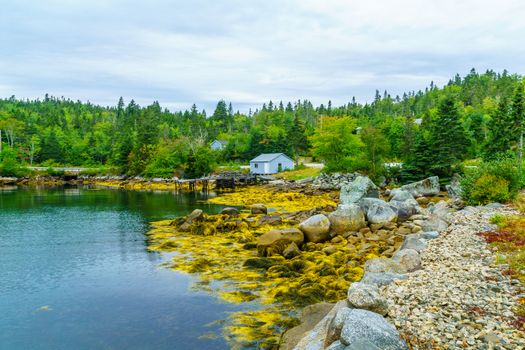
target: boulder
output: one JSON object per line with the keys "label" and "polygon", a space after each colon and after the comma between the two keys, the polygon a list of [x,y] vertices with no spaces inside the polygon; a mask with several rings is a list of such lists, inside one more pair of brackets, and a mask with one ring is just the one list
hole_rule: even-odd
{"label": "boulder", "polygon": [[330,229],[330,220],[323,214],[317,214],[307,219],[300,223],[299,227],[305,235],[306,240],[314,243],[323,242],[329,239],[330,237],[329,233]]}
{"label": "boulder", "polygon": [[[381,316],[376,313],[367,310],[353,309],[348,314],[345,320],[341,333],[340,342],[355,349],[374,349],[374,347],[384,350],[407,350],[408,346],[400,337],[399,332]],[[366,347],[367,343],[371,345]]]}
{"label": "boulder", "polygon": [[287,247],[292,243],[299,245],[303,243],[304,239],[304,234],[299,229],[295,228],[290,228],[286,229],[273,229],[259,237],[259,239],[257,243],[257,247],[259,256],[267,256],[277,254],[282,254]]}
{"label": "boulder", "polygon": [[408,249],[412,249],[418,252],[422,251],[427,247],[427,243],[425,239],[421,238],[422,237],[418,234],[411,234],[406,236],[404,241],[400,249],[401,250]]}
{"label": "boulder", "polygon": [[442,200],[437,203],[429,208],[429,212],[431,213],[431,218],[436,217],[441,219],[447,222],[450,222],[450,208],[447,202],[446,202]]}
{"label": "boulder", "polygon": [[301,252],[299,248],[295,242],[293,242],[288,245],[288,247],[283,251],[282,255],[287,259],[290,259],[301,254]]}
{"label": "boulder", "polygon": [[416,198],[416,200],[419,205],[427,205],[430,201],[431,200],[427,197],[420,197]]}
{"label": "boulder", "polygon": [[353,182],[348,185],[344,185],[341,189],[340,196],[340,204],[344,205],[349,204],[356,203],[363,198],[368,197],[379,198],[379,189],[368,177],[364,176],[358,176]]}
{"label": "boulder", "polygon": [[402,221],[406,220],[415,214],[419,213],[421,209],[420,209],[419,205],[416,200],[412,197],[405,199],[406,195],[404,192],[398,192],[388,203],[392,209],[397,215],[398,219]]}
{"label": "boulder", "polygon": [[359,201],[359,204],[364,211],[366,215],[367,221],[372,224],[383,224],[389,222],[395,222],[397,219],[397,213],[392,209],[388,203],[380,199],[376,198],[364,198]]}
{"label": "boulder", "polygon": [[398,273],[400,274],[408,272],[400,264],[392,259],[386,258],[373,258],[369,259],[365,262],[364,269],[367,272],[377,273],[384,272]]}
{"label": "boulder", "polygon": [[453,199],[461,198],[463,193],[462,187],[461,184],[461,176],[457,173],[453,175],[453,176],[450,183],[446,185],[446,189],[450,198],[455,198]]}
{"label": "boulder", "polygon": [[251,213],[252,214],[267,214],[267,208],[264,204],[260,204],[260,203],[258,204],[254,204],[250,207]]}
{"label": "boulder", "polygon": [[374,284],[379,287],[384,286],[389,284],[395,280],[399,280],[406,279],[408,275],[404,274],[385,272],[381,272],[377,273],[371,272],[366,272],[360,282],[368,284]]}
{"label": "boulder", "polygon": [[279,215],[264,215],[258,219],[257,224],[260,226],[267,225],[271,225],[273,226],[282,224],[282,217]]}
{"label": "boulder", "polygon": [[355,308],[369,310],[377,313],[382,315],[386,314],[388,310],[388,306],[386,300],[382,298],[379,292],[379,288],[375,285],[371,284],[367,284],[358,282],[353,282],[348,289],[347,298],[350,306]]}
{"label": "boulder", "polygon": [[231,207],[226,207],[221,210],[221,214],[232,216],[236,216],[239,215],[239,211],[235,208]]}
{"label": "boulder", "polygon": [[400,187],[401,189],[409,192],[415,197],[424,196],[429,196],[438,194],[440,190],[439,178],[438,176],[434,176],[423,180],[405,185]]}
{"label": "boulder", "polygon": [[340,341],[338,340],[334,342],[331,345],[324,349],[327,350],[344,350],[346,349],[346,345],[345,345]]}
{"label": "boulder", "polygon": [[357,231],[362,228],[366,226],[364,212],[357,204],[348,204],[346,205],[339,205],[337,210],[329,214],[328,218],[330,222],[331,231],[337,234],[343,233],[351,231]]}
{"label": "boulder", "polygon": [[396,262],[399,266],[407,272],[412,272],[421,268],[421,259],[420,255],[416,250],[412,249],[403,249],[397,251],[391,259]]}
{"label": "boulder", "polygon": [[419,233],[419,236],[424,239],[426,240],[430,240],[438,238],[440,234],[436,231],[425,231],[427,232],[423,232]]}
{"label": "boulder", "polygon": [[403,190],[399,188],[395,188],[397,189],[393,189],[390,193],[390,200],[400,201],[404,201],[410,199],[414,199],[414,197],[410,192]]}
{"label": "boulder", "polygon": [[203,211],[199,209],[195,209],[189,214],[186,220],[186,222],[190,224],[197,221],[201,221],[204,219],[204,215]]}
{"label": "boulder", "polygon": [[342,307],[335,312],[335,317],[331,321],[328,327],[327,333],[325,341],[325,346],[331,346],[335,342],[339,340],[344,323],[345,320],[351,310],[349,307]]}
{"label": "boulder", "polygon": [[429,231],[434,231],[441,232],[447,229],[449,225],[446,221],[438,217],[433,216],[427,220],[424,221],[421,226],[422,230],[426,232]]}

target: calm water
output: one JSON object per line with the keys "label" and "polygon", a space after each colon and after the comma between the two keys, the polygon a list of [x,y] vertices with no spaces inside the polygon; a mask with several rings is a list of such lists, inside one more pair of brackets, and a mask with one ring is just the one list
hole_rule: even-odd
{"label": "calm water", "polygon": [[219,302],[209,295],[189,290],[191,277],[158,266],[169,257],[147,251],[144,233],[148,230],[147,222],[183,215],[193,208],[201,208],[208,212],[217,212],[221,207],[198,203],[199,197],[175,194],[63,188],[48,190],[30,190],[0,191],[0,350],[79,349],[228,349],[223,339],[198,339],[203,333],[219,331],[218,326],[205,326],[211,322],[224,318],[239,307]]}

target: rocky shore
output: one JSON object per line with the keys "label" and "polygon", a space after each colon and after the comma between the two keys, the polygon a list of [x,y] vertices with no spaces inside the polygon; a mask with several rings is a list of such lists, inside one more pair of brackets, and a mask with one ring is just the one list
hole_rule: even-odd
{"label": "rocky shore", "polygon": [[[347,298],[337,303],[327,315],[309,331],[304,332],[304,326],[300,326],[285,335],[282,349],[310,350],[325,349],[333,350],[382,349],[525,349],[525,334],[513,325],[514,318],[513,309],[518,306],[517,299],[523,296],[519,281],[509,279],[504,273],[505,265],[495,265],[495,259],[482,237],[476,234],[494,228],[488,221],[496,214],[515,214],[512,209],[496,204],[480,207],[467,207],[458,211],[454,201],[442,201],[411,216],[407,221],[423,230],[405,236],[404,244],[389,259],[381,258],[370,259],[365,264],[365,273],[361,281],[352,283],[348,290]],[[435,192],[436,179],[426,179],[426,186],[421,187],[422,182],[393,191],[390,203],[397,198],[402,198],[411,204],[410,196],[421,196],[421,190]],[[297,341],[297,329],[301,329],[303,337]],[[345,196],[343,187],[341,197]]]}

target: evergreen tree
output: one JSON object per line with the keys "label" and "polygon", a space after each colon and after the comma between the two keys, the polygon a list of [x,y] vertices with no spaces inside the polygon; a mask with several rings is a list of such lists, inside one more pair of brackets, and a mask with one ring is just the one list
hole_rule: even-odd
{"label": "evergreen tree", "polygon": [[298,166],[299,164],[298,155],[299,157],[299,150],[305,150],[307,147],[307,139],[305,133],[305,127],[304,123],[300,120],[297,114],[294,118],[293,124],[288,132],[288,140],[293,149],[294,153],[295,165]]}
{"label": "evergreen tree", "polygon": [[498,104],[498,107],[492,116],[489,124],[490,134],[489,141],[485,149],[486,150],[485,157],[487,159],[496,159],[501,154],[506,152],[510,147],[514,133],[512,129],[512,124],[510,116],[509,102],[507,98],[502,97]]}

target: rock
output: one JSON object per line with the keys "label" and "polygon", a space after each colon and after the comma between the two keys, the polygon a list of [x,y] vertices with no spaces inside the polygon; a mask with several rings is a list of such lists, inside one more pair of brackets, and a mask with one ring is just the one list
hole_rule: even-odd
{"label": "rock", "polygon": [[423,239],[421,237],[419,234],[411,234],[406,236],[404,241],[400,249],[401,250],[408,249],[412,249],[418,252],[420,252],[424,250],[427,246],[427,242]]}
{"label": "rock", "polygon": [[401,189],[410,192],[414,197],[423,196],[429,196],[438,194],[440,190],[439,177],[434,176],[423,180],[402,186],[401,185]]}
{"label": "rock", "polygon": [[349,304],[352,307],[360,309],[365,309],[383,315],[387,314],[388,308],[386,300],[382,298],[379,292],[379,288],[375,285],[357,282],[353,282],[350,286],[348,290],[347,296]]}
{"label": "rock", "polygon": [[415,214],[419,213],[420,209],[419,205],[415,199],[411,198],[406,199],[402,200],[400,199],[406,197],[403,195],[397,195],[391,199],[388,203],[392,209],[397,215],[399,220],[406,220]]}
{"label": "rock", "polygon": [[347,346],[356,346],[356,342],[360,346],[369,344],[383,350],[406,350],[408,348],[405,342],[401,340],[398,331],[381,316],[373,312],[367,310],[353,309],[348,314],[345,320],[341,335],[340,341]]}
{"label": "rock", "polygon": [[428,231],[434,231],[441,232],[447,229],[449,225],[446,221],[440,218],[436,217],[432,217],[429,219],[424,221],[421,226],[422,230],[427,232]]}
{"label": "rock", "polygon": [[304,239],[304,234],[299,229],[295,228],[289,228],[287,229],[273,229],[259,237],[257,245],[259,256],[267,256],[275,254],[280,254],[292,243],[299,245],[303,243]]}
{"label": "rock", "polygon": [[187,222],[185,222],[181,224],[178,229],[181,232],[189,232],[191,229],[191,224]]}
{"label": "rock", "polygon": [[325,349],[326,350],[342,350],[346,349],[346,345],[345,345],[338,340],[334,342],[331,345]]}
{"label": "rock", "polygon": [[299,227],[305,235],[307,241],[314,242],[314,243],[323,242],[329,239],[330,237],[329,233],[330,229],[330,220],[323,214],[318,214],[311,217],[300,223]]}
{"label": "rock", "polygon": [[351,184],[343,186],[340,193],[340,204],[344,205],[349,204],[356,203],[363,198],[368,197],[379,198],[379,189],[368,177],[364,176],[358,176]]}
{"label": "rock", "polygon": [[236,216],[239,215],[239,211],[235,208],[231,207],[226,207],[221,210],[221,214],[232,216]]}
{"label": "rock", "polygon": [[270,225],[273,226],[282,224],[282,217],[279,215],[264,215],[258,219],[257,224],[260,226],[266,225]]}
{"label": "rock", "polygon": [[199,209],[194,209],[188,216],[186,222],[190,224],[197,221],[201,221],[204,219],[204,215],[203,211]]}
{"label": "rock", "polygon": [[370,272],[366,272],[360,282],[368,284],[374,284],[379,287],[384,286],[389,284],[395,280],[399,280],[406,279],[408,275],[395,273],[385,272],[376,273]]}
{"label": "rock", "polygon": [[[307,306],[301,311],[300,319],[301,323],[297,326],[287,330],[283,336],[283,339],[279,347],[280,350],[292,350],[300,340],[304,337],[305,333],[311,330],[330,313],[334,306],[334,304],[324,303],[319,303]],[[300,349],[307,349],[305,346]],[[321,346],[317,349],[323,349]],[[314,349],[313,347],[308,349]]]}
{"label": "rock", "polygon": [[417,250],[411,249],[403,249],[397,251],[392,258],[393,261],[397,262],[404,271],[408,272],[412,272],[421,268],[421,259],[420,255]]}
{"label": "rock", "polygon": [[243,264],[244,267],[252,268],[256,268],[267,269],[274,265],[275,265],[275,261],[269,258],[255,257],[257,258],[250,258],[246,260]]}
{"label": "rock", "polygon": [[334,317],[331,321],[328,327],[327,333],[324,345],[329,346],[335,342],[339,340],[343,326],[344,326],[344,322],[349,313],[351,309],[348,307],[343,307],[338,309]]}
{"label": "rock", "polygon": [[390,193],[390,201],[394,200],[397,201],[404,201],[410,199],[414,199],[414,197],[410,192],[403,190],[399,188],[395,188],[397,189],[393,189]]}
{"label": "rock", "polygon": [[377,273],[382,272],[388,272],[401,274],[407,272],[400,264],[392,259],[386,258],[373,258],[369,259],[365,262],[364,269],[367,272]]}
{"label": "rock", "polygon": [[286,259],[290,259],[301,254],[301,252],[299,248],[295,242],[292,242],[292,243],[288,245],[288,247],[284,250],[282,254]]}
{"label": "rock", "polygon": [[461,176],[457,173],[452,176],[451,182],[447,185],[446,184],[446,189],[450,198],[455,198],[453,199],[461,198],[463,193],[463,191],[461,185]]}
{"label": "rock", "polygon": [[419,197],[415,199],[419,205],[427,205],[430,201],[428,197]]}
{"label": "rock", "polygon": [[440,234],[436,231],[425,231],[427,232],[423,232],[419,233],[419,236],[424,239],[426,240],[430,240],[438,238]]}
{"label": "rock", "polygon": [[500,203],[490,203],[484,206],[487,209],[498,209],[504,207],[504,205]]}
{"label": "rock", "polygon": [[322,253],[323,252],[328,255],[334,254],[337,250],[337,247],[333,246],[327,246],[322,249]]}
{"label": "rock", "polygon": [[251,213],[252,214],[267,214],[267,208],[264,204],[260,204],[260,203],[258,204],[254,204],[250,207]]}
{"label": "rock", "polygon": [[325,341],[327,337],[329,327],[332,321],[336,315],[339,309],[348,307],[348,303],[347,299],[342,301],[338,302],[322,320],[316,324],[314,328],[305,335],[297,344],[294,348],[294,350],[325,350]]}
{"label": "rock", "polygon": [[349,204],[347,205],[339,205],[337,210],[329,214],[328,218],[330,222],[331,231],[337,234],[339,234],[351,231],[357,231],[365,226],[365,218],[363,210],[356,204]]}
{"label": "rock", "polygon": [[364,211],[366,215],[367,221],[372,224],[383,224],[389,222],[395,222],[397,219],[397,213],[392,209],[388,203],[380,199],[376,198],[364,198],[359,201],[359,204]]}

